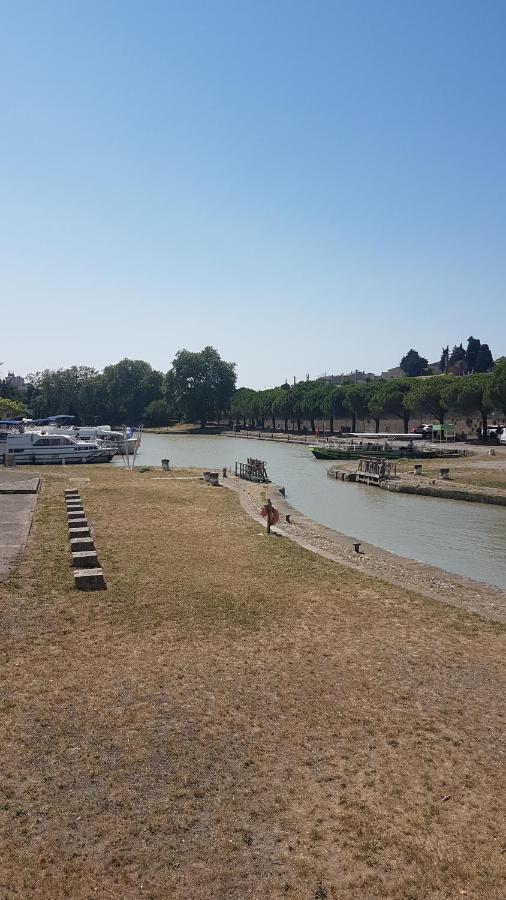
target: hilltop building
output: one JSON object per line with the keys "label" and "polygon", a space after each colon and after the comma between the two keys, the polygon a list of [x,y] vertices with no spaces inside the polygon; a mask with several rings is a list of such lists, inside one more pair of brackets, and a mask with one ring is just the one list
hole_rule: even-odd
{"label": "hilltop building", "polygon": [[346,384],[353,384],[366,383],[370,381],[378,380],[378,376],[370,372],[367,373],[362,371],[355,370],[355,371],[346,374],[334,375],[327,375],[321,376],[319,380],[325,381],[325,382],[339,385]]}
{"label": "hilltop building", "polygon": [[8,372],[8,373],[4,381],[12,387],[19,390],[26,390],[26,385],[25,380],[22,376],[16,375],[12,372]]}

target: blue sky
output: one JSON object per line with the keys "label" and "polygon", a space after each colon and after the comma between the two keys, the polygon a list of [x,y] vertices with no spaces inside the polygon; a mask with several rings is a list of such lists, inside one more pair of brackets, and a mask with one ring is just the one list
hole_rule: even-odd
{"label": "blue sky", "polygon": [[291,379],[359,368],[376,371],[393,366],[411,345],[433,360],[442,347],[478,335],[498,355],[506,354],[506,3],[486,1],[266,2],[144,2],[76,0],[13,3],[0,0],[0,359],[19,373],[77,363],[102,366],[126,356],[142,358],[167,371],[177,349],[212,345],[238,365],[239,383],[262,387]]}

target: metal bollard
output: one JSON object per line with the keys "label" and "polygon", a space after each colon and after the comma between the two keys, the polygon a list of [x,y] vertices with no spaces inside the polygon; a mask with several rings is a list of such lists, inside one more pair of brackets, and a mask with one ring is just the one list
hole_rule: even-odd
{"label": "metal bollard", "polygon": [[169,459],[163,459],[161,460],[162,470],[167,471],[169,471],[169,467],[170,461]]}

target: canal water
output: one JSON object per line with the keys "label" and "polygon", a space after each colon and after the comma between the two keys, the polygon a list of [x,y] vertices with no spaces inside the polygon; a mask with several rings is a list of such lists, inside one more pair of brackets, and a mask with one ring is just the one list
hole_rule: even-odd
{"label": "canal water", "polygon": [[[506,589],[506,507],[389,493],[370,486],[350,484],[329,479],[326,475],[329,462],[315,460],[307,446],[239,438],[144,434],[136,465],[161,465],[161,458],[169,458],[171,466],[222,468],[253,456],[265,460],[271,480],[286,487],[286,499],[295,507],[315,520],[338,531],[395,553]],[[119,457],[115,462],[122,465]]]}

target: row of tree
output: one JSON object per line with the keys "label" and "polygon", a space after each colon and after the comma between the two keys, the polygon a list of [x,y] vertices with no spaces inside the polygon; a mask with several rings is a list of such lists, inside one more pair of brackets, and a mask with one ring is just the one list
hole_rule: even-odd
{"label": "row of tree", "polygon": [[421,356],[415,349],[411,348],[400,361],[400,367],[405,375],[409,377],[418,377],[433,374],[477,374],[490,372],[495,364],[489,345],[485,343],[481,343],[480,339],[469,336],[466,350],[462,343],[455,345],[451,352],[448,346],[443,348],[439,363],[431,369],[427,359]]}
{"label": "row of tree", "polygon": [[287,386],[261,391],[241,388],[232,396],[231,413],[237,422],[259,423],[264,428],[267,419],[274,429],[277,420],[282,419],[286,431],[291,420],[300,431],[303,420],[308,420],[314,432],[316,420],[327,419],[329,431],[334,431],[334,419],[348,418],[352,431],[356,430],[357,420],[373,420],[379,432],[381,420],[399,418],[404,432],[408,432],[411,417],[415,414],[426,415],[442,425],[449,413],[470,416],[477,415],[481,417],[484,435],[487,431],[488,417],[493,413],[506,414],[506,357],[497,363],[492,373],[471,375],[464,377],[448,376],[443,378],[439,376],[419,379],[405,378],[388,381],[375,381],[353,385],[333,385],[321,380],[301,382],[291,387]]}
{"label": "row of tree", "polygon": [[449,375],[416,379],[407,377],[389,381],[376,380],[361,384],[335,385],[320,379],[258,391],[246,388],[235,389],[236,377],[235,364],[222,360],[215,348],[207,347],[199,353],[180,350],[167,374],[154,370],[146,361],[126,359],[99,372],[84,366],[45,371],[29,376],[26,392],[0,398],[0,418],[12,417],[28,412],[36,418],[59,414],[74,415],[77,423],[145,424],[158,427],[178,419],[204,424],[227,417],[238,425],[255,424],[276,428],[278,423],[301,430],[303,421],[309,421],[314,432],[316,420],[326,420],[329,431],[334,431],[334,419],[347,419],[354,431],[358,420],[373,420],[377,432],[382,420],[397,418],[407,433],[413,415],[422,415],[443,424],[449,413],[480,417],[485,435],[489,415],[506,415],[506,357],[498,361],[491,373],[458,377]]}
{"label": "row of tree", "polygon": [[197,354],[183,349],[177,353],[170,370],[165,374],[154,369],[146,361],[125,359],[116,364],[108,366],[101,372],[86,366],[73,366],[69,368],[43,371],[28,376],[26,391],[18,391],[6,382],[0,383],[0,418],[14,417],[28,411],[35,419],[60,414],[73,415],[78,423],[98,423],[164,425],[175,419],[206,422],[224,415],[229,409],[236,382],[235,363],[224,362],[214,348],[207,347]]}

